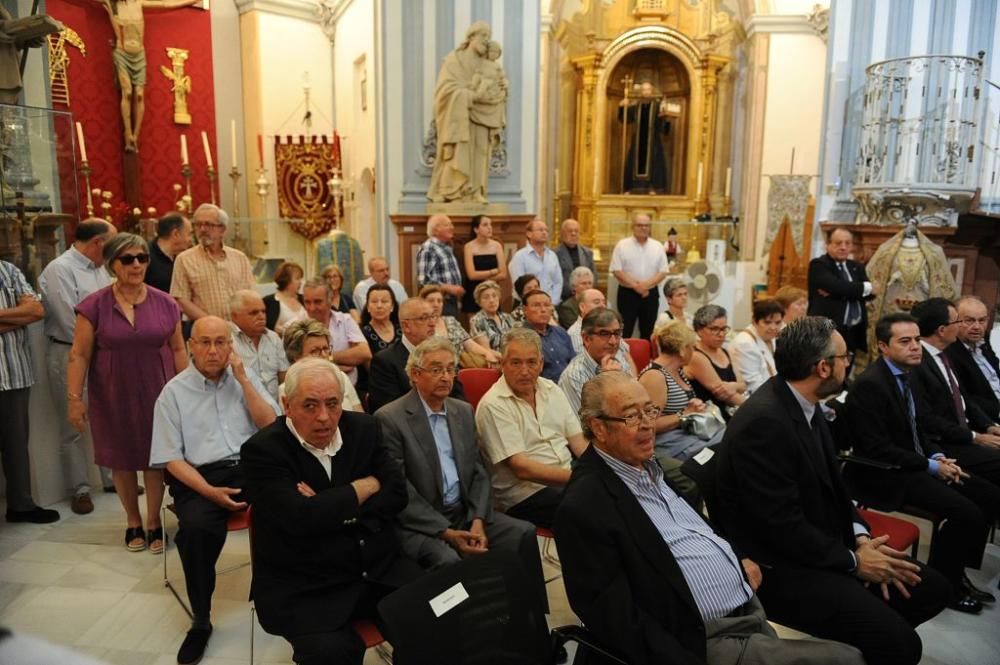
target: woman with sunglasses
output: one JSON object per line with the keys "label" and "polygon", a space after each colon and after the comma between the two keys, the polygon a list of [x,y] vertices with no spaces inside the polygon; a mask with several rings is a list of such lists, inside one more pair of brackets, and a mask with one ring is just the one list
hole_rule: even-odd
{"label": "woman with sunglasses", "polygon": [[[90,295],[78,305],[74,337],[67,370],[67,383],[70,423],[82,433],[89,422],[93,438],[96,464],[111,468],[117,494],[126,513],[125,545],[131,552],[148,548],[155,554],[163,553],[164,543],[160,515],[163,492],[163,470],[149,468],[153,413],[156,400],[165,384],[189,364],[180,327],[180,311],[173,297],[143,283],[150,256],[148,246],[141,236],[119,232],[104,245],[103,252],[105,268],[117,279],[111,285]],[[146,532],[138,504],[137,471],[143,472],[146,495]],[[87,402],[83,402],[85,378]]]}
{"label": "woman with sunglasses", "polygon": [[728,352],[723,346],[731,329],[727,322],[727,311],[723,307],[716,305],[705,305],[695,312],[693,320],[693,328],[699,338],[691,358],[685,370],[696,396],[704,402],[713,401],[722,408],[722,415],[727,420],[739,405],[745,401],[746,385],[741,378],[736,365]]}

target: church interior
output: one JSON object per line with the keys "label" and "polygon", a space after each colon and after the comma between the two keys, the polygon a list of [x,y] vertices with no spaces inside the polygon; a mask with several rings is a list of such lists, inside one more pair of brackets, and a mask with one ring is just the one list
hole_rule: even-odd
{"label": "church interior", "polygon": [[[436,215],[455,223],[448,245],[465,273],[482,215],[502,250],[500,274],[531,237],[532,219],[544,221],[548,246],[555,251],[575,219],[579,244],[593,250],[593,284],[613,307],[625,285],[613,257],[639,217],[649,220],[649,238],[667,245],[666,277],[684,279],[688,317],[709,304],[728,312],[727,333],[752,327],[754,304],[788,286],[809,292],[810,261],[826,254],[831,231],[845,227],[853,237],[852,259],[866,265],[868,355],[853,351],[855,377],[878,359],[875,320],[930,298],[975,296],[988,306],[986,339],[1000,345],[1000,5],[994,0],[10,0],[1,0],[0,33],[0,259],[16,266],[36,293],[45,268],[74,245],[78,223],[93,217],[156,244],[159,219],[173,212],[192,220],[203,203],[226,211],[223,244],[248,258],[256,292],[273,298],[282,265],[293,262],[305,281],[335,264],[346,294],[374,272],[369,261],[380,257],[411,299],[425,286],[422,255]],[[179,594],[163,582],[185,577],[173,538],[178,518],[165,513],[166,551],[160,558],[121,547],[122,507],[90,457],[93,512],[77,515],[66,480],[60,430],[63,414],[52,398],[51,355],[62,344],[41,319],[25,327],[35,375],[28,407],[31,494],[37,506],[58,510],[62,518],[50,524],[0,523],[0,626],[74,652],[86,663],[172,664],[190,624]],[[292,663],[290,644],[257,625],[248,602],[250,537],[245,529],[228,533],[213,599],[214,633],[202,664]],[[986,604],[978,615],[945,611],[919,627],[925,665],[1000,663],[997,606]],[[541,538],[550,627],[582,623],[569,605],[551,533]],[[980,567],[967,572],[977,586],[999,594],[1000,548],[991,536]],[[939,523],[904,514],[921,532],[916,558],[926,563]],[[510,313],[521,297],[512,275],[500,283],[501,309]],[[368,648],[364,663],[384,662],[392,648]],[[651,289],[659,314],[669,307],[660,282]],[[807,638],[806,634],[774,622],[780,637]]]}

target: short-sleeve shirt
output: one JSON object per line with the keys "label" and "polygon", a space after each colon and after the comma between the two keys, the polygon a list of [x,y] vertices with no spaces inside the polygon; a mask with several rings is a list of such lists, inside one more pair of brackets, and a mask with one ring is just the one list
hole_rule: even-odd
{"label": "short-sleeve shirt", "polygon": [[[21,326],[0,334],[0,391],[28,388],[34,383],[31,352],[26,326]],[[20,300],[25,296],[37,299],[37,296],[26,280],[22,272],[13,264],[6,261],[0,261],[0,309],[10,309],[18,306]]]}
{"label": "short-sleeve shirt", "polygon": [[241,290],[254,290],[256,285],[249,260],[242,252],[233,248],[223,246],[224,259],[213,258],[204,247],[200,244],[182,252],[175,258],[170,290],[170,294],[176,298],[188,299],[207,313],[228,320],[230,312],[229,301],[234,293]]}
{"label": "short-sleeve shirt", "polygon": [[273,331],[266,329],[255,348],[251,339],[234,324],[230,323],[232,335],[233,347],[248,368],[252,369],[262,381],[272,399],[279,402],[279,387],[278,373],[288,371],[289,363],[285,353],[281,337]]}
{"label": "short-sleeve shirt", "polygon": [[[335,311],[331,313],[331,318],[328,326],[330,333],[330,342],[331,350],[335,352],[346,350],[352,345],[358,343],[363,343],[367,345],[367,341],[359,326],[349,314]],[[357,368],[352,368],[347,374],[353,384],[357,384],[358,373]]]}
{"label": "short-sleeve shirt", "polygon": [[611,272],[622,271],[634,279],[642,281],[648,279],[661,272],[666,272],[668,268],[667,258],[662,243],[651,238],[640,244],[633,235],[619,241],[615,246],[609,268]]}
{"label": "short-sleeve shirt", "polygon": [[503,461],[522,452],[535,462],[569,470],[572,457],[567,438],[583,432],[578,417],[572,410],[561,389],[552,381],[540,377],[536,383],[536,408],[514,395],[502,376],[481,399],[476,411],[476,424],[485,454],[493,467],[493,485],[498,506],[504,510],[523,501],[543,489],[546,485],[518,479]]}

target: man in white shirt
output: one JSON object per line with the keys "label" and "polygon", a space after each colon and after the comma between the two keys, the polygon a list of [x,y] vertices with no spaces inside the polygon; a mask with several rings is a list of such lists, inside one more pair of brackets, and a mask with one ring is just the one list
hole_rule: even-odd
{"label": "man in white shirt", "polygon": [[387,259],[383,257],[373,257],[368,262],[369,277],[359,282],[353,292],[353,300],[358,310],[362,311],[365,306],[368,290],[376,284],[388,285],[392,291],[398,306],[408,299],[408,295],[403,285],[398,281],[390,277],[390,271]]}
{"label": "man in white shirt", "polygon": [[329,285],[321,278],[314,278],[307,281],[303,288],[303,304],[311,318],[327,326],[330,331],[331,361],[338,365],[350,378],[353,385],[357,383],[358,374],[357,367],[371,360],[372,353],[360,328],[351,316],[331,309],[331,295]]}
{"label": "man in white shirt", "polygon": [[539,281],[540,289],[550,295],[553,305],[557,305],[561,302],[563,287],[563,277],[558,257],[554,251],[547,246],[548,238],[548,228],[544,221],[537,217],[526,226],[527,245],[515,253],[509,264],[509,274],[512,282],[524,274],[533,274]]}
{"label": "man in white shirt", "polygon": [[639,338],[647,339],[651,336],[658,311],[659,294],[658,285],[668,274],[667,258],[662,243],[651,238],[651,217],[644,213],[636,213],[633,218],[632,229],[633,235],[618,242],[613,250],[610,269],[618,282],[617,307],[622,316],[625,336],[631,336],[637,320],[639,325]]}
{"label": "man in white shirt", "polygon": [[233,348],[241,357],[245,365],[256,373],[266,387],[269,394],[276,403],[280,402],[279,395],[279,386],[283,381],[290,364],[284,350],[282,339],[278,334],[266,327],[265,305],[261,296],[256,291],[242,290],[236,292],[230,302],[230,311]]}

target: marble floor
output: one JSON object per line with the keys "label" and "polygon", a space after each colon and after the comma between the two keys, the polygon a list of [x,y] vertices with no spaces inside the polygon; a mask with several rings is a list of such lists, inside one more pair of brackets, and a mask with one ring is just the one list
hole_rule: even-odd
{"label": "marble floor", "polygon": [[[115,495],[95,495],[95,512],[87,516],[73,515],[66,503],[55,505],[64,518],[52,525],[13,525],[0,521],[0,625],[64,645],[114,665],[172,665],[188,625],[188,618],[163,583],[163,558],[146,552],[132,554],[123,547],[123,516]],[[1000,665],[1000,607],[990,607],[978,616],[962,615],[948,610],[918,629],[924,643],[924,665]],[[213,610],[214,631],[203,665],[233,665],[249,663],[251,622],[246,599],[250,575],[248,567],[218,577]],[[258,626],[255,632],[255,662],[259,664],[290,664],[291,650],[282,639],[265,634]],[[577,622],[568,606],[561,580],[548,584],[551,626]],[[247,532],[230,533],[219,567],[234,566],[249,560]],[[990,544],[983,570],[969,573],[976,582],[995,591],[1000,571],[1000,547]],[[167,556],[169,576],[183,587],[179,561],[171,543]],[[373,649],[366,656],[365,665],[381,662]],[[922,543],[929,542],[929,525],[923,524]],[[176,524],[168,518],[167,531],[173,534]],[[794,632],[777,627],[784,636],[797,636]],[[926,559],[926,544],[921,556]]]}

